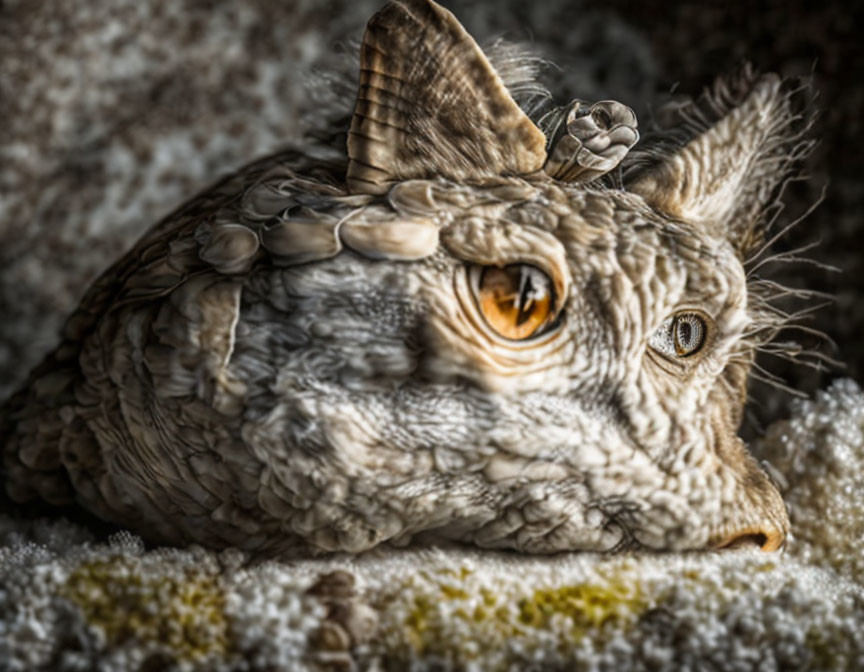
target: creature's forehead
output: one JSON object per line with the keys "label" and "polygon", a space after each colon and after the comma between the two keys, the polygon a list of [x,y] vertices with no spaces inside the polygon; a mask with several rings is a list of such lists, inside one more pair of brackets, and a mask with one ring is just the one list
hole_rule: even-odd
{"label": "creature's forehead", "polygon": [[[743,303],[746,284],[742,264],[727,239],[711,235],[710,228],[693,225],[657,212],[647,205],[641,197],[623,191],[549,182],[530,184],[514,182],[497,185],[491,192],[479,187],[448,216],[450,222],[442,232],[442,241],[452,254],[469,262],[498,264],[533,263],[552,276],[560,290],[565,286],[585,291],[586,287],[609,282],[629,284],[633,291],[647,291],[664,307],[664,297],[674,305],[680,302],[703,306],[707,310],[719,310],[727,303]],[[509,203],[498,200],[503,193],[514,198]]]}
{"label": "creature's forehead", "polygon": [[[436,251],[418,262],[416,275],[405,266],[408,292],[425,296],[426,317],[442,347],[438,370],[465,376],[471,370],[485,389],[523,392],[534,389],[570,391],[621,379],[639,370],[633,363],[644,351],[651,336],[677,310],[699,310],[716,325],[716,344],[731,345],[746,326],[746,284],[742,267],[729,243],[695,227],[653,211],[640,196],[601,188],[512,179],[500,179],[493,185],[435,181],[402,183],[389,196],[394,229],[408,226],[406,216],[425,218],[439,227]],[[518,343],[495,334],[488,324],[478,296],[479,280],[488,269],[533,266],[551,279],[554,327]],[[415,195],[409,208],[408,193]],[[438,264],[443,255],[450,263]]]}

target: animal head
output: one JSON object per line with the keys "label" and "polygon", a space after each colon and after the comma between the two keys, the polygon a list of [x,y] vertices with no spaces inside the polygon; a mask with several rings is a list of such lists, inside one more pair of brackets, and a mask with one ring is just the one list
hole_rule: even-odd
{"label": "animal head", "polygon": [[[775,76],[757,77],[746,71],[733,81],[721,83],[698,104],[680,112],[676,136],[625,161],[625,189],[604,188],[593,180],[617,165],[637,139],[635,115],[619,103],[571,104],[544,135],[515,104],[497,72],[451,14],[428,1],[390,4],[369,23],[361,52],[361,82],[349,137],[348,185],[353,192],[387,195],[394,214],[391,233],[380,232],[408,257],[417,256],[422,226],[408,222],[428,218],[430,262],[403,267],[420,305],[417,367],[411,367],[412,387],[424,396],[393,400],[399,413],[385,421],[414,436],[427,436],[429,468],[444,486],[430,497],[454,519],[475,509],[474,492],[488,508],[484,524],[466,523],[466,536],[480,544],[533,550],[608,549],[634,544],[654,548],[707,548],[750,540],[769,550],[782,545],[788,526],[784,503],[736,434],[745,400],[745,385],[757,342],[772,322],[760,294],[749,287],[744,263],[764,244],[764,213],[799,150],[788,90]],[[375,443],[388,433],[380,425],[369,431]],[[371,367],[385,382],[391,372]],[[387,447],[400,452],[400,438]]]}
{"label": "animal head", "polygon": [[[103,410],[79,414],[103,450],[120,436],[127,446],[108,466],[66,465],[80,498],[104,515],[172,539],[224,540],[251,548],[277,547],[276,536],[314,551],[360,551],[383,542],[441,538],[526,551],[717,548],[747,542],[771,551],[783,545],[789,522],[780,495],[737,435],[756,348],[776,332],[782,315],[768,303],[767,284],[748,276],[747,264],[764,252],[769,209],[803,147],[792,93],[783,81],[744,70],[676,113],[674,125],[656,141],[630,151],[638,139],[636,116],[620,102],[572,103],[534,123],[514,101],[502,76],[450,12],[428,0],[397,0],[370,19],[360,53],[360,84],[343,159],[330,157],[327,171],[311,159],[283,158],[221,187],[227,196],[203,216],[188,208],[144,238],[135,261],[115,272],[131,293],[115,293],[111,325],[84,339],[78,408],[98,398]],[[199,266],[174,283],[164,280],[192,255]],[[149,252],[161,238],[163,262]]]}

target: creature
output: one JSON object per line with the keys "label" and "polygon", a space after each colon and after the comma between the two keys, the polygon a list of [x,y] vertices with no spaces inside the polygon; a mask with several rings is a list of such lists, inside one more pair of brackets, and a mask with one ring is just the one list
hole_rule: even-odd
{"label": "creature", "polygon": [[156,225],[94,284],[64,327],[61,343],[2,410],[3,478],[11,499],[77,505],[159,542],[230,546],[282,556],[361,551],[383,544],[453,541],[528,552],[715,549],[750,543],[769,551],[782,547],[790,525],[779,493],[737,435],[755,351],[775,336],[785,316],[769,302],[771,284],[744,270],[767,249],[768,212],[804,148],[798,94],[788,82],[744,69],[674,115],[674,124],[655,141],[637,145],[637,118],[620,102],[572,103],[533,122],[510,95],[517,73],[505,62],[499,72],[450,12],[429,0],[395,0],[370,19],[360,53],[360,84],[345,147],[321,142],[263,159],[230,176]]}

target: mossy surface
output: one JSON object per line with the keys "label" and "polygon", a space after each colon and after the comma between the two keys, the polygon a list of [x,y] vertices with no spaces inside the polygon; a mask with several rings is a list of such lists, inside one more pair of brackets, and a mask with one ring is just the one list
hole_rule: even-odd
{"label": "mossy surface", "polygon": [[583,636],[590,630],[599,629],[610,623],[620,623],[627,620],[633,620],[648,606],[636,576],[617,575],[609,577],[606,583],[580,583],[539,590],[519,602],[519,622],[533,628],[546,628],[554,617],[565,617],[571,624],[571,633],[576,638]]}
{"label": "mossy surface", "polygon": [[115,557],[84,562],[71,573],[60,593],[80,608],[89,624],[102,629],[109,645],[116,646],[134,640],[139,644],[159,646],[179,660],[200,660],[214,656],[224,656],[228,651],[227,623],[224,611],[224,592],[217,578],[192,567],[174,576],[161,576],[141,571],[140,563],[134,558]]}
{"label": "mossy surface", "polygon": [[[594,581],[539,589],[516,596],[505,596],[486,586],[465,586],[463,582],[467,574],[420,572],[420,581],[432,590],[418,590],[418,584],[412,581],[410,590],[415,591],[404,624],[405,635],[411,652],[404,652],[406,659],[429,656],[459,665],[470,661],[484,658],[487,648],[506,646],[522,638],[531,639],[531,633],[544,630],[552,634],[564,659],[570,658],[567,652],[586,635],[597,641],[603,640],[602,631],[609,623],[619,627],[629,622],[634,624],[649,605],[636,575],[632,572],[622,571]],[[471,638],[453,637],[451,630],[467,628],[474,634]]]}

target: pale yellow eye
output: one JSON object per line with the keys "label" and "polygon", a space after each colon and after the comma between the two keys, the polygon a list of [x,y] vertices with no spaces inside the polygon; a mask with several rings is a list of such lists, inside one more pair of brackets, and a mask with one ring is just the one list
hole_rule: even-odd
{"label": "pale yellow eye", "polygon": [[693,311],[681,311],[667,319],[652,335],[649,340],[650,347],[671,358],[685,358],[697,354],[704,346],[708,336],[708,326],[705,318],[700,313]]}
{"label": "pale yellow eye", "polygon": [[523,340],[535,335],[553,319],[553,301],[552,284],[549,278],[537,268],[524,264],[514,264],[502,268],[488,267],[482,270],[477,289],[479,307],[489,326],[506,339]]}
{"label": "pale yellow eye", "polygon": [[694,354],[699,351],[704,343],[706,334],[706,326],[704,320],[698,315],[694,313],[681,313],[674,318],[673,325],[673,340],[676,353],[679,357],[685,357]]}

